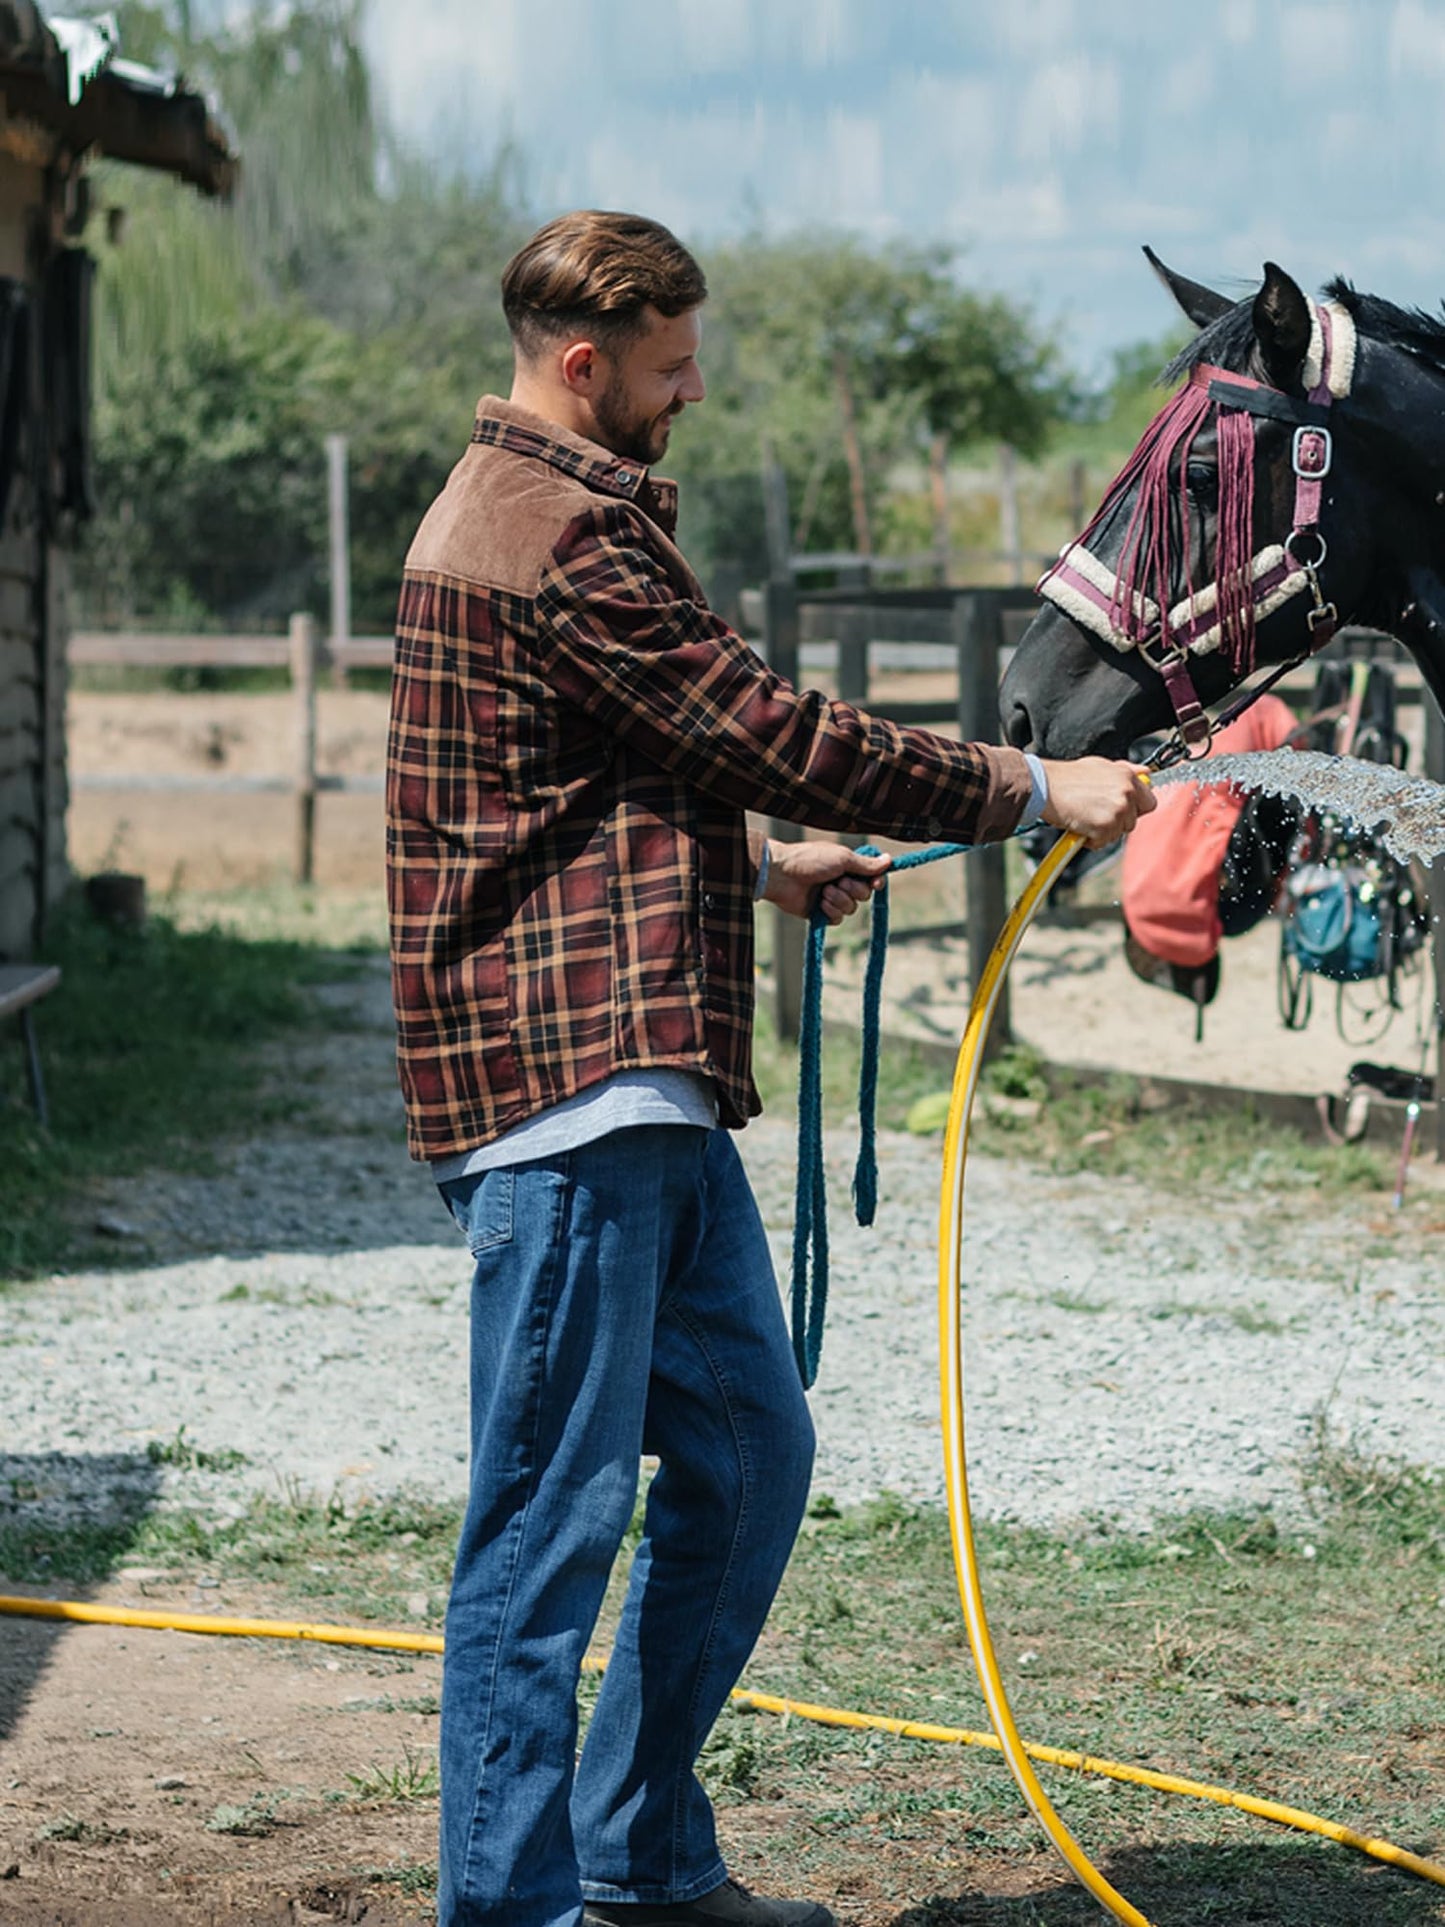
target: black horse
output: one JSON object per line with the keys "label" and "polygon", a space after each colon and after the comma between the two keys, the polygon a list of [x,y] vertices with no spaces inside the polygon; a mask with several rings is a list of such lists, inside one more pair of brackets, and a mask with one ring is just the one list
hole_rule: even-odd
{"label": "black horse", "polygon": [[1437,703],[1445,710],[1445,319],[1403,309],[1335,280],[1318,306],[1274,263],[1254,299],[1236,303],[1174,273],[1145,251],[1200,334],[1165,374],[1187,384],[1158,416],[1088,528],[1040,585],[1049,602],[1026,631],[1001,687],[1001,713],[1006,740],[1045,755],[1124,754],[1132,742],[1179,719],[1193,743],[1203,738],[1194,704],[1217,704],[1253,670],[1311,653],[1343,622],[1359,622],[1393,634],[1412,652]]}

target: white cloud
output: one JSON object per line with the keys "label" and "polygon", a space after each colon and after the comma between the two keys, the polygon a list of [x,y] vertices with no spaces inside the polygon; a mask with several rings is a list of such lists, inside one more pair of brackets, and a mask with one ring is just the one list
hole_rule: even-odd
{"label": "white cloud", "polygon": [[732,72],[749,64],[756,44],[756,25],[750,0],[675,0],[680,75]]}
{"label": "white cloud", "polygon": [[886,106],[887,161],[890,187],[903,207],[923,206],[932,195],[992,179],[1002,158],[1001,145],[1012,122],[1002,91],[985,76],[925,71],[907,76],[892,87]]}
{"label": "white cloud", "polygon": [[1440,79],[1445,77],[1445,21],[1438,9],[1421,0],[1399,0],[1392,14],[1387,38],[1388,64],[1393,75]]}
{"label": "white cloud", "polygon": [[1358,8],[1337,0],[1332,4],[1322,4],[1322,0],[1307,0],[1307,4],[1294,4],[1283,9],[1279,17],[1280,74],[1293,92],[1347,80],[1354,73],[1358,54]]}
{"label": "white cloud", "polygon": [[1121,91],[1118,72],[1112,61],[1082,53],[1070,59],[1053,61],[1037,69],[1026,83],[1018,110],[1017,151],[1024,160],[1046,162],[1078,153],[1086,146],[1107,150],[1115,144],[1121,124]]}
{"label": "white cloud", "polygon": [[1058,50],[1074,41],[1075,0],[1004,0],[990,8],[989,26],[995,46],[1001,51],[1032,56]]}

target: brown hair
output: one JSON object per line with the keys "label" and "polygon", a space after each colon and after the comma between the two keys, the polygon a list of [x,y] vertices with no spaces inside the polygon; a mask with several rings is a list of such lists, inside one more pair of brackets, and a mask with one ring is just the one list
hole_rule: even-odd
{"label": "brown hair", "polygon": [[542,227],[509,262],[502,276],[503,309],[518,353],[529,359],[546,343],[566,334],[589,333],[606,349],[616,349],[641,330],[643,311],[649,306],[671,318],[699,305],[707,298],[707,283],[695,258],[664,226],[639,215],[585,209],[560,216]]}

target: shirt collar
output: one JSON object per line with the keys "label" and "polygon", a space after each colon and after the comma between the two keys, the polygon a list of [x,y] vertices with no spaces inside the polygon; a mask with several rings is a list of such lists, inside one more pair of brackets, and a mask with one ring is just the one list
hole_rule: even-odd
{"label": "shirt collar", "polygon": [[479,401],[471,442],[495,446],[545,462],[597,492],[633,501],[671,537],[676,529],[678,498],[676,483],[651,476],[647,467],[623,458],[541,416],[504,399],[488,395]]}

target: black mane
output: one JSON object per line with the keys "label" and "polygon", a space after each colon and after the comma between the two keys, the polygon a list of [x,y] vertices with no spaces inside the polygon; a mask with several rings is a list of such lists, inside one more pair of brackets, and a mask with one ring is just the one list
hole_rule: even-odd
{"label": "black mane", "polygon": [[[1326,285],[1325,296],[1340,303],[1351,315],[1362,334],[1416,356],[1445,372],[1445,314],[1436,315],[1417,308],[1403,308],[1377,296],[1360,292],[1344,278],[1338,276]],[[1199,333],[1164,369],[1159,384],[1169,386],[1183,379],[1201,362],[1243,370],[1255,342],[1251,297],[1246,298]]]}

